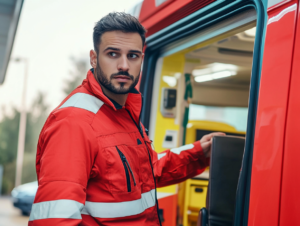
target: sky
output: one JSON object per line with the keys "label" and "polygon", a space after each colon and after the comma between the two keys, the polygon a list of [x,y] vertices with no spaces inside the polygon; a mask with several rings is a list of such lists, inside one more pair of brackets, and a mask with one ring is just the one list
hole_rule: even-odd
{"label": "sky", "polygon": [[[26,98],[26,106],[28,110],[37,93],[40,91],[46,94],[46,101],[49,105],[50,109],[54,109],[64,99],[63,89],[65,80],[69,79],[72,68],[70,57],[85,59],[89,62],[89,51],[93,48],[92,35],[94,25],[100,18],[113,11],[126,11],[142,0],[24,0],[23,8],[20,18],[12,52],[11,58],[17,58],[19,57],[28,59],[28,82]],[[9,114],[12,106],[19,108],[21,104],[25,67],[25,63],[11,61],[8,66],[5,81],[0,87],[0,107],[4,106]],[[0,109],[0,121],[3,116],[3,113]]]}

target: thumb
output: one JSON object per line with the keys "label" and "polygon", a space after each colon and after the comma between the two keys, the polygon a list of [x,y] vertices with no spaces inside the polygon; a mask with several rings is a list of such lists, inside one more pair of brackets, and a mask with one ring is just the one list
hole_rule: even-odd
{"label": "thumb", "polygon": [[213,142],[210,140],[211,141],[201,142],[200,143],[205,156],[208,157],[210,157],[211,147],[211,143]]}

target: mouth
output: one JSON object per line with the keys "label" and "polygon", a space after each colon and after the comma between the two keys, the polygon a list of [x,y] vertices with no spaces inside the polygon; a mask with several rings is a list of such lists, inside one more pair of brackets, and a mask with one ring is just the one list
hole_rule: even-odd
{"label": "mouth", "polygon": [[120,75],[116,75],[118,76],[114,76],[113,79],[115,79],[119,82],[127,82],[131,80],[132,79],[128,76]]}

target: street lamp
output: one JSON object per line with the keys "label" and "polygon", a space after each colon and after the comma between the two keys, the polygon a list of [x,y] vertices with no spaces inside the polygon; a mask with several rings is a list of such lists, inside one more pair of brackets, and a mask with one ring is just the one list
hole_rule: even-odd
{"label": "street lamp", "polygon": [[27,89],[28,69],[28,59],[24,58],[18,58],[20,57],[16,58],[10,59],[16,62],[23,62],[25,66],[24,79],[23,88],[23,92],[21,105],[20,114],[19,132],[18,139],[18,148],[17,152],[16,171],[15,186],[19,186],[21,183],[22,173],[23,161],[25,145],[26,125],[26,97]]}

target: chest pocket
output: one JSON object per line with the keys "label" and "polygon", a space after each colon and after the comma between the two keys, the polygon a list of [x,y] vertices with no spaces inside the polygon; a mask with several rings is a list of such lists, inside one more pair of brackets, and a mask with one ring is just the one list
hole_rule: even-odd
{"label": "chest pocket", "polygon": [[133,148],[130,148],[125,145],[117,145],[119,146],[110,147],[105,149],[106,155],[107,174],[106,176],[109,182],[109,188],[112,193],[123,193],[135,191],[139,185],[139,159]]}

